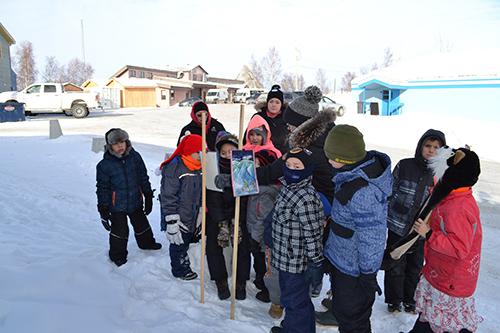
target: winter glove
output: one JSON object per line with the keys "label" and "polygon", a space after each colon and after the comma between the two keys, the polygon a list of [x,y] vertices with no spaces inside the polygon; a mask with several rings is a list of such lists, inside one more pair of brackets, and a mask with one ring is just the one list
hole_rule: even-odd
{"label": "winter glove", "polygon": [[98,205],[98,211],[100,215],[102,225],[108,232],[111,231],[111,223],[110,225],[111,214],[108,207],[103,205]]}
{"label": "winter glove", "polygon": [[187,228],[183,223],[179,221],[175,221],[175,222],[167,224],[166,235],[169,242],[173,244],[180,245],[184,243],[181,232],[185,233],[189,231],[188,230]]}
{"label": "winter glove", "polygon": [[229,227],[227,221],[223,221],[219,222],[219,232],[217,237],[218,245],[223,248],[228,247],[229,245],[230,234],[229,233]]}
{"label": "winter glove", "polygon": [[148,193],[144,193],[144,211],[145,215],[149,215],[152,211],[153,205],[154,192],[146,192]]}
{"label": "winter glove", "polygon": [[[234,220],[235,219],[231,220],[231,226],[230,230],[231,240],[232,245],[234,246]],[[241,243],[242,239],[242,230],[241,225],[238,229],[238,244]]]}
{"label": "winter glove", "polygon": [[383,294],[377,282],[376,275],[378,274],[375,273],[371,274],[360,274],[359,278],[359,282],[361,286],[365,291],[367,294],[372,295],[375,291],[379,296]]}
{"label": "winter glove", "polygon": [[215,180],[214,181],[217,188],[222,189],[226,188],[231,187],[231,175],[229,174],[219,174],[215,176]]}

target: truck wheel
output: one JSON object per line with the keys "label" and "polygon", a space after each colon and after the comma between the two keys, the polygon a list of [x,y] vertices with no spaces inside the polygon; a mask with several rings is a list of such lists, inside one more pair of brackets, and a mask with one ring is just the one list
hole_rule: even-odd
{"label": "truck wheel", "polygon": [[339,116],[343,116],[344,114],[344,109],[343,107],[339,107],[337,111],[337,115]]}
{"label": "truck wheel", "polygon": [[72,107],[71,112],[74,118],[83,118],[87,116],[89,112],[86,106],[81,104],[77,104]]}

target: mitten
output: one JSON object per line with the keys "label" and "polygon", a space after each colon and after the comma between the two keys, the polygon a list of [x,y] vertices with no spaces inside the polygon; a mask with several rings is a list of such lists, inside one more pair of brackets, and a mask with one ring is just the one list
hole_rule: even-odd
{"label": "mitten", "polygon": [[111,223],[110,225],[111,214],[108,207],[104,205],[98,205],[98,211],[100,215],[101,219],[101,222],[103,226],[107,231],[111,231]]}
{"label": "mitten", "polygon": [[154,196],[153,192],[146,192],[148,193],[144,193],[144,211],[145,215],[149,215],[151,213],[153,205],[153,200]]}
{"label": "mitten", "polygon": [[227,221],[223,221],[219,222],[219,232],[217,238],[218,243],[220,247],[224,248],[229,246],[230,235],[229,232],[229,227]]}
{"label": "mitten", "polygon": [[173,223],[168,223],[166,233],[168,241],[173,244],[180,245],[184,243],[181,232],[188,232],[187,228],[182,222],[178,221],[169,221]]}

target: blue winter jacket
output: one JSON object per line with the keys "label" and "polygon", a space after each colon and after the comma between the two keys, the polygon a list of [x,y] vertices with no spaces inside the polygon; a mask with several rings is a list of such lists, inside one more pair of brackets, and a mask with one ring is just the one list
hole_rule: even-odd
{"label": "blue winter jacket", "polygon": [[152,193],[151,185],[149,181],[145,164],[140,154],[130,147],[129,153],[120,158],[110,154],[108,151],[105,152],[103,158],[97,165],[96,170],[97,190],[98,204],[109,208],[110,212],[117,212],[132,213],[143,207],[143,193]]}
{"label": "blue winter jacket", "polygon": [[171,221],[181,221],[189,230],[189,232],[194,232],[196,227],[197,218],[201,204],[201,199],[202,179],[201,170],[197,170],[191,171],[186,167],[179,156],[176,157],[162,168],[162,173],[160,197],[161,211],[161,230],[164,231],[167,223],[174,223]]}
{"label": "blue winter jacket", "polygon": [[382,261],[386,241],[387,223],[387,200],[392,190],[391,161],[387,155],[376,151],[369,151],[364,161],[353,169],[345,171],[341,170],[333,178],[335,189],[331,212],[332,220],[330,234],[326,243],[324,253],[333,265],[343,273],[356,277],[362,274],[370,274],[378,271]]}

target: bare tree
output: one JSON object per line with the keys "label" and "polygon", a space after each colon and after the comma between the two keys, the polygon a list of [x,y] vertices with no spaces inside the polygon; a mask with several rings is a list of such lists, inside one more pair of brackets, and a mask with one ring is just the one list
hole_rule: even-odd
{"label": "bare tree", "polygon": [[317,70],[316,75],[316,83],[317,85],[323,93],[324,94],[328,94],[331,90],[331,86],[329,81],[327,78],[325,70],[324,70],[320,68],[320,69]]}
{"label": "bare tree", "polygon": [[302,74],[300,74],[297,79],[297,85],[296,90],[303,91],[305,88],[306,87],[305,80]]}
{"label": "bare tree", "polygon": [[283,74],[281,82],[281,87],[283,91],[291,91],[295,89],[295,75],[289,72],[287,72]]}
{"label": "bare tree", "polygon": [[348,92],[352,90],[352,86],[351,85],[352,81],[356,76],[357,75],[353,72],[348,72],[342,77],[341,84],[341,91],[344,92]]}
{"label": "bare tree", "polygon": [[264,84],[263,79],[262,69],[259,61],[252,55],[250,62],[250,69],[254,76],[256,80],[262,84]]}
{"label": "bare tree", "polygon": [[93,75],[94,71],[93,67],[89,64],[84,62],[77,58],[75,58],[71,60],[70,59],[69,63],[61,68],[61,72],[60,81],[63,82],[71,82],[75,84],[80,85],[88,79],[90,79]]}
{"label": "bare tree", "polygon": [[281,59],[278,52],[275,47],[271,47],[268,51],[266,55],[261,62],[261,66],[263,79],[263,83],[265,87],[270,87],[274,84],[280,81],[282,74],[281,63]]}
{"label": "bare tree", "polygon": [[373,71],[379,69],[379,67],[377,63],[376,62],[372,64],[374,65],[371,66],[371,70],[369,71]]}
{"label": "bare tree", "polygon": [[37,77],[36,63],[35,63],[33,47],[31,42],[27,41],[23,41],[20,45],[16,50],[16,55],[14,61],[16,71],[17,75],[17,87],[21,90],[33,83],[34,83]]}
{"label": "bare tree", "polygon": [[393,62],[394,61],[393,57],[394,57],[392,50],[390,48],[386,48],[384,51],[384,58],[382,63],[380,67],[383,68],[390,66]]}
{"label": "bare tree", "polygon": [[49,56],[51,57],[46,57],[46,62],[44,71],[42,75],[44,81],[47,82],[59,82],[59,81],[61,77],[61,67],[58,62],[54,56]]}

